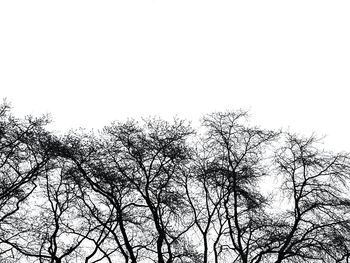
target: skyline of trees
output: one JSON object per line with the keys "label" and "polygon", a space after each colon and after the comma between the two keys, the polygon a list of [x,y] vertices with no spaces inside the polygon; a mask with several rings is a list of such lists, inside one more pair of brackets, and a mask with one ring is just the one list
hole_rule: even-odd
{"label": "skyline of trees", "polygon": [[111,123],[99,132],[71,131],[61,137],[45,129],[49,121],[47,117],[28,117],[21,119],[12,116],[10,106],[4,102],[0,108],[0,262],[42,262],[58,263],[83,262],[87,263],[100,262],[218,263],[317,262],[333,263],[350,262],[350,201],[349,197],[350,157],[349,153],[333,153],[322,148],[321,141],[314,135],[307,137],[279,130],[267,130],[250,124],[247,112],[241,110],[209,113],[203,116],[200,127],[193,128],[188,121],[174,118],[171,122],[156,118]]}

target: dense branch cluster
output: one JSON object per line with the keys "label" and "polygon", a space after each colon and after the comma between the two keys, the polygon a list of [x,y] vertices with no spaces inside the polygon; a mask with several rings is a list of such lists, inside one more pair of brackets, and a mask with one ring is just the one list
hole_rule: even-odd
{"label": "dense branch cluster", "polygon": [[196,131],[186,121],[175,119],[171,122],[155,118],[145,119],[140,122],[133,120],[113,123],[98,133],[72,132],[60,137],[47,131],[48,119],[44,117],[19,119],[12,116],[9,106],[4,102],[0,107],[0,262],[71,263],[75,262],[188,263],[210,262],[218,263],[343,262],[350,262],[350,201],[348,194],[350,171],[349,154],[328,152],[320,149],[318,139],[314,136],[307,138],[286,132],[266,130],[250,125],[246,111],[218,112],[206,115],[202,119],[201,126]]}

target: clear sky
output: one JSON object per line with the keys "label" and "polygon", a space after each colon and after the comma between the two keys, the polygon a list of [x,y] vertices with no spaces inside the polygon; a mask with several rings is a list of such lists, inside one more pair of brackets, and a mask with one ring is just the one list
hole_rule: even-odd
{"label": "clear sky", "polygon": [[295,0],[291,1],[205,1],[177,0],[77,1],[73,0],[47,1],[0,1],[0,97],[7,97],[17,115],[51,113],[54,121],[53,128],[63,131],[77,127],[99,128],[113,120],[122,120],[129,117],[156,115],[166,118],[176,115],[196,121],[203,113],[219,110],[243,108],[250,110],[253,122],[268,128],[289,127],[291,131],[308,134],[314,131],[321,135],[328,135],[326,148],[350,151],[349,97],[350,79],[350,1]]}

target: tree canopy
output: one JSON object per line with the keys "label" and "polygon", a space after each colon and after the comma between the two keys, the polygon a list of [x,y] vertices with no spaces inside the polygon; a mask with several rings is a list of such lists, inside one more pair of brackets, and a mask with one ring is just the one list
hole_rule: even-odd
{"label": "tree canopy", "polygon": [[247,112],[241,110],[209,113],[203,116],[200,127],[193,127],[188,121],[175,118],[171,121],[155,118],[112,123],[99,132],[71,131],[62,136],[49,132],[46,126],[50,121],[46,116],[17,118],[12,115],[10,106],[5,102],[0,105],[0,262],[47,263],[105,262],[146,263],[150,262],[167,263],[267,263],[296,262],[333,263],[350,262],[350,204],[349,193],[350,171],[350,155],[346,153],[335,153],[323,149],[320,139],[313,135],[308,137],[279,130],[273,131],[250,124]]}

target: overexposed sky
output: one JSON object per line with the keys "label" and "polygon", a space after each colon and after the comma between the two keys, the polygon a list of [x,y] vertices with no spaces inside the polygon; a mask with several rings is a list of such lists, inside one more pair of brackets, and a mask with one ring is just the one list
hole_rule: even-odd
{"label": "overexposed sky", "polygon": [[196,121],[203,113],[219,110],[243,108],[250,110],[254,122],[268,128],[284,127],[300,133],[309,134],[314,131],[321,135],[328,135],[326,148],[350,151],[349,97],[350,77],[350,1],[298,1],[205,1],[177,0],[171,1],[149,0],[105,1],[34,1],[0,1],[0,97],[6,97],[12,104],[17,115],[51,113],[54,121],[53,127],[60,131],[78,127],[99,128],[113,120],[122,120],[129,117],[156,115],[166,118],[176,115]]}

